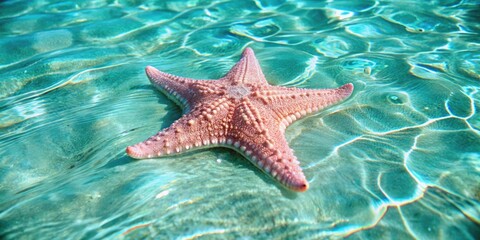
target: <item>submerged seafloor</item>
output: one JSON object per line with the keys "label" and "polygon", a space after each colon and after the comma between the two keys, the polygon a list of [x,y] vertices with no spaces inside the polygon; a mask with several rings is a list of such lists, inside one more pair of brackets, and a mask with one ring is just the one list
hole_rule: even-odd
{"label": "submerged seafloor", "polygon": [[[348,236],[352,239],[473,239],[480,236],[480,145],[479,130],[480,48],[479,1],[287,1],[283,0],[229,1],[80,1],[0,1],[0,239],[94,239],[115,238],[136,239],[148,236],[159,238],[233,238],[242,237],[319,239]],[[311,184],[308,192],[297,194],[284,190],[238,154],[228,149],[212,149],[159,159],[136,161],[125,155],[125,147],[152,135],[181,116],[181,110],[150,85],[143,71],[148,64],[173,74],[201,79],[221,77],[235,63],[246,45],[254,49],[270,84],[308,88],[333,88],[352,81],[356,90],[349,100],[296,123],[287,129],[286,136]]]}

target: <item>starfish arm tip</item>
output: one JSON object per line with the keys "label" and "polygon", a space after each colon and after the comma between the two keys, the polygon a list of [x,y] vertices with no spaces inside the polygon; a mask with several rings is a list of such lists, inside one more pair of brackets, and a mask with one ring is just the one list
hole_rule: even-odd
{"label": "starfish arm tip", "polygon": [[354,89],[354,85],[351,83],[346,83],[348,84],[344,84],[342,87],[342,88],[352,90]]}
{"label": "starfish arm tip", "polygon": [[128,155],[133,158],[137,159],[141,159],[142,158],[141,156],[141,152],[137,147],[133,146],[128,146],[126,149],[126,151],[127,155]]}
{"label": "starfish arm tip", "polygon": [[242,54],[244,56],[249,55],[253,55],[254,53],[253,49],[249,47],[248,47],[246,48],[245,48]]}
{"label": "starfish arm tip", "polygon": [[290,186],[291,189],[297,192],[304,192],[308,190],[309,186],[308,182],[304,181],[306,182],[302,182],[295,185]]}
{"label": "starfish arm tip", "polygon": [[354,88],[354,85],[351,83],[347,83],[338,88],[340,95],[342,98],[346,98],[350,96],[353,92]]}
{"label": "starfish arm tip", "polygon": [[344,91],[349,93],[353,92],[354,88],[354,85],[351,83],[347,83],[340,87],[340,89],[344,90]]}
{"label": "starfish arm tip", "polygon": [[301,173],[292,178],[287,178],[287,180],[281,182],[289,189],[293,191],[300,192],[304,192],[308,190],[309,186],[308,182],[305,178],[303,174],[304,173],[299,172]]}
{"label": "starfish arm tip", "polygon": [[151,69],[155,69],[153,66],[149,65],[148,64],[145,68],[146,72],[147,71]]}
{"label": "starfish arm tip", "polygon": [[145,67],[145,71],[147,75],[151,80],[152,77],[153,79],[156,74],[157,76],[160,71],[154,67],[149,65]]}

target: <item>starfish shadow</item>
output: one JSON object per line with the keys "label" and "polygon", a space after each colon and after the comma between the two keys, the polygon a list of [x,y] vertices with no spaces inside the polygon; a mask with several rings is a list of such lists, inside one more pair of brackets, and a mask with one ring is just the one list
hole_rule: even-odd
{"label": "starfish shadow", "polygon": [[[226,161],[230,162],[234,168],[244,168],[248,169],[255,174],[258,178],[263,180],[267,185],[273,185],[277,187],[280,191],[283,196],[289,199],[296,199],[298,196],[298,194],[285,188],[273,179],[265,174],[250,162],[244,158],[241,154],[232,149],[221,147],[213,147],[209,149],[198,149],[192,150],[175,155],[172,155],[167,158],[174,158],[177,156],[181,156],[188,159],[189,156],[193,156],[200,153],[204,151],[213,151],[215,155],[226,155],[230,156]],[[123,153],[117,158],[114,158],[102,167],[105,168],[113,168],[119,166],[126,165],[138,161],[142,161],[134,159]],[[162,160],[162,158],[158,158],[157,160]],[[187,161],[189,160],[183,159]]]}
{"label": "starfish shadow", "polygon": [[143,85],[135,86],[130,88],[130,90],[145,90],[152,91],[152,92],[157,98],[157,102],[158,104],[167,106],[165,110],[167,114],[162,118],[162,122],[159,126],[158,131],[160,131],[165,128],[169,127],[174,121],[178,119],[183,115],[183,111],[181,107],[176,104],[164,94],[158,91],[154,86],[145,84]]}
{"label": "starfish shadow", "polygon": [[113,168],[119,166],[125,165],[136,161],[138,161],[134,159],[125,154],[125,152],[122,152],[124,153],[117,155],[121,157],[115,158],[113,158],[104,165],[103,166],[102,168]]}
{"label": "starfish shadow", "polygon": [[[236,167],[241,168],[245,168],[251,170],[258,178],[263,180],[267,184],[276,186],[280,191],[283,196],[289,199],[295,199],[298,197],[298,193],[287,189],[280,184],[272,178],[264,173],[257,167],[254,165],[243,156],[239,153],[232,149],[220,147],[217,147],[210,149],[218,152],[219,154],[222,151],[228,152],[228,155],[232,157],[228,161],[232,163]],[[201,149],[196,151],[202,151]]]}

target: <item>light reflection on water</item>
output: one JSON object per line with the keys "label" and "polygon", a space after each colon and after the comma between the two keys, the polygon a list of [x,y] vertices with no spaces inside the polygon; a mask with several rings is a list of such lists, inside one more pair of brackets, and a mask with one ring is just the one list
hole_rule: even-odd
{"label": "light reflection on water", "polygon": [[[139,4],[128,1],[6,1],[0,4],[0,236],[5,239],[90,238],[141,238],[147,236],[178,238],[230,238],[247,237],[306,238],[337,237],[368,238],[473,239],[480,234],[479,119],[480,44],[477,1],[386,2],[374,1],[257,1],[149,1]],[[270,84],[310,88],[333,88],[352,81],[356,90],[349,100],[294,124],[287,129],[286,137],[301,163],[311,187],[306,193],[296,194],[285,191],[235,152],[227,149],[210,149],[159,159],[135,161],[124,155],[125,148],[166,127],[181,116],[181,109],[150,86],[143,69],[147,64],[176,75],[202,79],[220,78],[235,63],[246,45],[254,49]]]}

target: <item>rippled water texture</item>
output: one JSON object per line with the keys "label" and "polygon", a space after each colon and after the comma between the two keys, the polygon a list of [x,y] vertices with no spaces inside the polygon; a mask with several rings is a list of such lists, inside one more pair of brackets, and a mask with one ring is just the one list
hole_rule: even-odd
{"label": "rippled water texture", "polygon": [[[287,1],[283,0],[213,1],[83,1],[26,0],[0,2],[0,239],[94,239],[113,238],[138,239],[147,236],[178,238],[209,238],[265,237],[313,239],[348,236],[352,239],[473,239],[480,236],[480,35],[478,1]],[[181,109],[150,85],[144,73],[144,66],[152,65],[166,72],[199,79],[220,78],[238,60],[241,52],[248,45],[255,51],[270,84],[308,88],[333,88],[352,81],[356,90],[347,101],[294,124],[287,129],[286,136],[300,161],[311,187],[306,193],[287,192],[235,152],[227,149],[210,149],[159,159],[136,161],[125,155],[125,147],[143,140],[181,117]]]}

